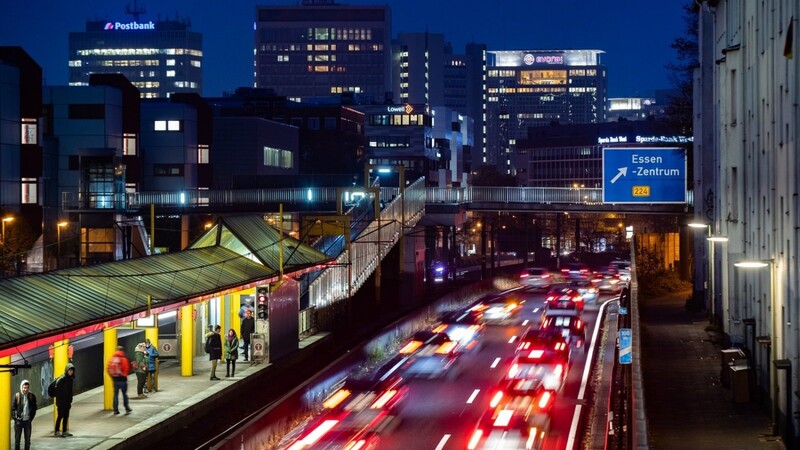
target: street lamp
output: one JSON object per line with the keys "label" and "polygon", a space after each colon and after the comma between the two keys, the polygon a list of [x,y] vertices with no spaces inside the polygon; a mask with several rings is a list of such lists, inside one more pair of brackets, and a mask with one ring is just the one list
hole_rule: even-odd
{"label": "street lamp", "polygon": [[14,217],[9,216],[2,219],[0,227],[0,232],[1,236],[0,237],[2,245],[2,276],[4,279],[6,270],[5,263],[5,244],[6,246],[5,237],[6,239],[5,227],[6,223],[14,220]]}
{"label": "street lamp", "polygon": [[69,222],[63,221],[57,223],[57,255],[56,270],[60,269],[61,246],[61,228],[67,226]]}
{"label": "street lamp", "polygon": [[[735,262],[734,266],[738,268],[747,269],[760,269],[769,266],[770,272],[770,290],[769,294],[770,316],[770,364],[778,360],[778,342],[776,300],[776,264],[774,259],[767,260],[744,260]],[[767,366],[770,373],[770,394],[772,405],[772,415],[771,415],[773,435],[777,435],[778,400],[777,399],[777,371],[768,364]]]}

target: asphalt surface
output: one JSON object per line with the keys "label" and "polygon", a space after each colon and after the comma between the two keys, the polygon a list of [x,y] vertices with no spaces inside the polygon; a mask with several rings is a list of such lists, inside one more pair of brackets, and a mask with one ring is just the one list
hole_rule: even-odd
{"label": "asphalt surface", "polygon": [[775,450],[788,448],[781,440],[771,435],[769,410],[755,401],[734,401],[734,390],[721,384],[721,361],[722,339],[718,333],[708,328],[709,323],[705,313],[690,313],[684,306],[692,292],[686,291],[659,298],[649,298],[639,295],[642,347],[643,374],[649,448],[655,450],[676,449]]}

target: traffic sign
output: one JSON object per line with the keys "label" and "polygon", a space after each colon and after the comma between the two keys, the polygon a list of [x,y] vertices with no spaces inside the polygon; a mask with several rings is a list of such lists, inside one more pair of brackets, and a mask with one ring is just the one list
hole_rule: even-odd
{"label": "traffic sign", "polygon": [[682,148],[660,148],[627,147],[623,148],[603,148],[603,203],[686,203],[686,182],[687,174],[686,151]]}
{"label": "traffic sign", "polygon": [[627,307],[619,307],[619,314],[622,315],[627,315],[628,311]]}
{"label": "traffic sign", "polygon": [[619,364],[632,364],[632,332],[630,328],[621,328],[618,330],[619,342]]}

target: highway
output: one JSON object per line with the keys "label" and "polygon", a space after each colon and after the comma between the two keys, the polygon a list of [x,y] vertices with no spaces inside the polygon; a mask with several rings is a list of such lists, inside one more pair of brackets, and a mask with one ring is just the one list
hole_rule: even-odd
{"label": "highway", "polygon": [[[453,365],[441,377],[430,379],[406,378],[408,389],[407,397],[390,413],[395,416],[390,428],[381,432],[374,448],[396,450],[411,448],[437,450],[466,448],[481,416],[488,409],[491,398],[497,391],[498,382],[508,370],[517,345],[516,341],[527,327],[538,327],[543,313],[545,290],[531,289],[519,289],[504,295],[513,296],[517,302],[524,301],[514,316],[504,324],[486,326],[480,347],[460,354]],[[585,421],[580,419],[587,413],[585,380],[591,375],[585,364],[599,333],[595,333],[602,304],[615,296],[601,295],[597,301],[586,304],[581,317],[585,323],[587,344],[581,349],[573,348],[565,384],[557,394],[551,412],[551,426],[542,449],[578,449]],[[322,374],[319,380],[331,380],[335,374]],[[292,435],[307,433],[300,426]],[[323,440],[311,448],[329,448],[322,445]],[[403,367],[399,365],[395,372],[402,376]],[[286,446],[292,441],[288,439],[282,443]]]}

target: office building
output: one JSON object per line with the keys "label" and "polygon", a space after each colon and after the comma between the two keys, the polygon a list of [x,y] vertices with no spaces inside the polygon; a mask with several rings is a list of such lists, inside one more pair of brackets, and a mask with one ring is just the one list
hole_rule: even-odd
{"label": "office building", "polygon": [[370,96],[374,101],[382,103],[391,89],[391,27],[390,10],[388,6],[357,6],[339,5],[330,0],[305,0],[299,6],[273,6],[257,7],[255,29],[255,88],[272,88],[278,94],[300,102],[309,98],[349,92]]}
{"label": "office building", "polygon": [[138,14],[134,14],[134,20],[87,20],[84,32],[70,32],[69,37],[69,86],[87,86],[91,74],[116,73],[124,75],[140,92],[142,98],[167,98],[172,93],[202,93],[202,67],[203,61],[202,34],[191,31],[189,20],[140,20]]}
{"label": "office building", "polygon": [[473,163],[495,165],[500,173],[515,174],[516,170],[513,163],[517,140],[526,136],[528,127],[549,125],[553,123],[570,124],[604,122],[606,114],[607,80],[606,69],[600,62],[601,50],[526,50],[522,51],[487,51],[487,78],[486,145],[481,160]]}

